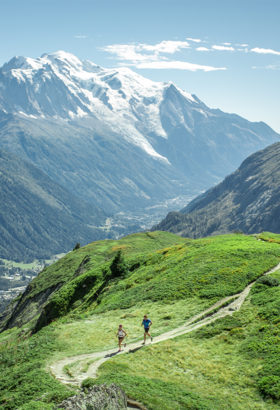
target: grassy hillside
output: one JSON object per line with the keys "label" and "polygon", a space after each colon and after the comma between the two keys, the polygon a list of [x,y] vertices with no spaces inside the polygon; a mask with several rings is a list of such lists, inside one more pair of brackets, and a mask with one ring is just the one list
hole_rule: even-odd
{"label": "grassy hillside", "polygon": [[[157,345],[153,345],[134,353],[116,357],[100,366],[98,379],[93,383],[116,382],[132,397],[141,401],[151,410],[160,409],[164,410],[185,408],[200,409],[228,409],[232,410],[257,409],[279,409],[280,401],[280,381],[279,364],[280,350],[279,345],[280,323],[280,288],[277,280],[277,287],[266,284],[256,284],[241,310],[230,317],[218,320],[212,324],[191,333]],[[280,271],[273,275],[280,280]]]}
{"label": "grassy hillside", "polygon": [[[167,303],[184,299],[189,300],[195,298],[202,300],[210,305],[221,298],[238,292],[268,269],[276,265],[280,252],[277,244],[256,241],[255,237],[248,237],[241,235],[231,235],[192,241],[169,233],[156,232],[134,234],[117,241],[101,241],[90,244],[67,255],[56,263],[45,269],[36,277],[28,287],[8,319],[0,321],[0,327],[9,328],[15,326],[21,326],[36,317],[36,330],[73,310],[78,313],[89,311],[101,312],[118,308],[125,309],[144,302],[160,302]],[[127,269],[116,276],[111,269],[111,264],[118,251],[123,252]]]}
{"label": "grassy hillside", "polygon": [[[22,296],[16,310],[13,313],[13,317],[9,326],[21,326],[37,316],[42,310],[43,304],[45,304],[51,293],[61,288],[61,292],[67,291],[72,280],[75,282],[69,288],[74,290],[76,282],[80,283],[81,289],[84,297],[90,290],[84,282],[88,280],[85,272],[92,271],[92,279],[90,275],[90,289],[92,285],[101,286],[107,281],[106,273],[112,260],[116,254],[118,250],[123,249],[127,259],[147,251],[153,252],[164,247],[186,242],[186,240],[175,235],[163,232],[151,234],[148,233],[136,234],[131,235],[120,240],[107,240],[94,242],[84,247],[74,251],[68,254],[57,262],[46,268],[37,276],[27,288],[25,292]],[[6,315],[0,322],[0,329],[7,320]],[[103,271],[105,272],[103,281]],[[100,272],[100,281],[98,276]]]}
{"label": "grassy hillside", "polygon": [[[280,254],[280,248],[275,244],[260,242],[253,237],[230,235],[193,241],[185,240],[178,244],[160,249],[152,253],[138,254],[131,253],[130,246],[124,244],[112,248],[112,250],[121,249],[125,252],[128,247],[127,259],[128,271],[119,277],[113,277],[110,267],[111,262],[106,262],[102,265],[89,270],[84,274],[65,284],[47,303],[37,325],[38,330],[42,326],[63,315],[74,308],[78,313],[90,310],[100,313],[108,310],[129,308],[143,302],[160,302],[167,303],[184,299],[189,300],[195,298],[205,301],[210,305],[223,297],[232,295],[243,290],[245,286],[257,278],[269,268],[276,265]],[[163,235],[163,233],[147,234],[156,237]]]}
{"label": "grassy hillside", "polygon": [[[248,284],[279,263],[280,257],[280,235],[262,234],[263,242],[252,236],[236,235],[217,236],[201,240],[189,240],[164,232],[135,234],[118,241],[98,241],[71,253],[46,269],[32,282],[29,290],[24,297],[24,306],[28,305],[28,298],[36,300],[51,287],[62,285],[48,300],[37,324],[37,333],[31,336],[28,332],[34,327],[38,317],[2,332],[0,336],[0,367],[2,378],[0,384],[0,403],[8,409],[51,409],[53,404],[72,394],[73,390],[62,385],[46,371],[46,365],[63,357],[103,350],[117,346],[115,335],[118,324],[122,323],[128,333],[128,342],[142,340],[141,320],[145,312],[153,319],[153,336],[177,327],[225,296],[239,292]],[[100,367],[97,383],[113,381],[122,386],[129,396],[143,402],[149,410],[158,409],[168,410],[175,409],[211,410],[230,409],[277,409],[279,396],[278,371],[274,364],[278,354],[278,322],[280,318],[278,310],[279,289],[277,280],[265,282],[262,278],[252,289],[251,294],[240,312],[216,322],[210,326],[156,345],[149,346],[134,353],[113,358]],[[112,263],[119,249],[123,251],[125,269],[119,277],[112,277]],[[88,262],[81,265],[86,256]],[[280,279],[280,274],[276,273],[275,277]],[[71,373],[73,369],[64,369]]]}
{"label": "grassy hillside", "polygon": [[186,237],[196,238],[228,233],[234,230],[241,230],[248,234],[260,232],[265,230],[280,233],[280,221],[279,217],[280,205],[279,183],[280,179],[280,143],[278,142],[248,157],[235,172],[228,176],[219,184],[193,200],[183,209],[179,212],[170,212],[165,219],[151,229],[173,232]]}

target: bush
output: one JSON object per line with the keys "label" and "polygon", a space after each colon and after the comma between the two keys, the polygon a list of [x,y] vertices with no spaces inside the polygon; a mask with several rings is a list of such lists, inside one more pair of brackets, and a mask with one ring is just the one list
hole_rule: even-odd
{"label": "bush", "polygon": [[25,404],[18,409],[20,410],[53,410],[54,408],[53,404],[44,403],[40,401],[33,401],[31,402],[27,402],[29,403]]}
{"label": "bush", "polygon": [[262,361],[262,367],[259,371],[257,377],[257,386],[261,394],[266,398],[270,398],[278,401],[280,398],[280,349],[279,345],[280,327],[280,289],[276,287],[280,282],[276,279],[268,276],[259,278],[255,286],[258,292],[252,288],[253,294],[251,300],[252,304],[259,307],[258,311],[259,327],[254,326],[251,332],[241,346],[241,351],[246,353],[250,358],[257,358]]}
{"label": "bush", "polygon": [[125,261],[123,252],[120,249],[117,253],[110,266],[110,269],[112,273],[112,277],[114,278],[124,276],[128,273],[128,267]]}
{"label": "bush", "polygon": [[276,287],[279,286],[280,283],[278,279],[268,276],[261,276],[261,277],[257,279],[251,290],[251,293],[254,294],[262,292],[272,287]]}
{"label": "bush", "polygon": [[280,282],[277,278],[274,278],[270,276],[262,276],[256,280],[256,283],[259,283],[268,286],[272,287],[279,286]]}
{"label": "bush", "polygon": [[207,338],[205,339],[211,338],[222,333],[226,331],[231,331],[231,335],[242,335],[243,338],[243,334],[242,323],[236,318],[228,315],[223,318],[217,319],[216,321],[209,324],[199,329],[195,332],[195,338]]}
{"label": "bush", "polygon": [[73,251],[74,251],[80,248],[81,247],[80,243],[77,243],[73,249]]}
{"label": "bush", "polygon": [[82,388],[89,388],[96,384],[94,379],[88,377],[87,379],[86,377],[85,381],[84,379],[81,385]]}
{"label": "bush", "polygon": [[280,399],[280,377],[278,376],[273,375],[269,375],[264,377],[258,382],[258,387],[260,391],[265,397],[269,397],[278,400]]}

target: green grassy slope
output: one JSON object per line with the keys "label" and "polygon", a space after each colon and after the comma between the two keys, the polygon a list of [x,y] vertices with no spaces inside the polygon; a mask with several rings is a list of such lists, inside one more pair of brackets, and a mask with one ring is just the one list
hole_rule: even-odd
{"label": "green grassy slope", "polygon": [[[208,301],[209,305],[221,298],[238,292],[268,269],[276,265],[280,254],[278,245],[274,243],[258,241],[253,237],[238,235],[221,236],[191,241],[169,233],[155,232],[134,234],[117,241],[101,241],[90,244],[67,255],[56,263],[43,270],[28,287],[22,296],[11,318],[5,323],[5,327],[21,326],[37,315],[41,314],[36,326],[37,330],[74,309],[77,313],[89,310],[99,312],[119,308],[128,308],[144,301],[169,301],[197,298]],[[129,270],[121,277],[114,277],[110,268],[113,258],[120,249],[123,253]],[[43,301],[38,308],[38,296]],[[4,326],[3,319],[0,326]]]}
{"label": "green grassy slope", "polygon": [[[269,233],[263,233],[264,242],[254,237],[241,235],[228,235],[200,240],[189,240],[164,232],[133,234],[118,241],[99,241],[71,253],[46,269],[32,282],[29,295],[36,298],[50,286],[63,285],[48,301],[45,308],[45,323],[55,320],[32,336],[28,334],[29,328],[34,326],[34,321],[21,327],[7,330],[0,335],[0,370],[2,376],[0,386],[0,404],[9,409],[51,409],[51,405],[74,393],[45,371],[46,364],[67,356],[99,351],[116,346],[115,334],[117,325],[122,322],[129,335],[128,342],[140,340],[142,336],[141,321],[144,313],[148,313],[154,322],[153,331],[154,336],[176,327],[224,296],[237,293],[249,283],[277,264],[280,259],[280,247],[274,234],[272,243]],[[142,401],[149,410],[158,409],[166,410],[181,409],[205,410],[236,409],[276,409],[279,392],[277,368],[273,367],[273,361],[278,354],[278,300],[279,288],[260,281],[252,290],[252,299],[248,299],[242,310],[230,319],[226,318],[209,327],[111,360],[100,367],[97,383],[113,381],[122,386],[130,397]],[[110,267],[117,250],[122,250],[129,270],[123,276],[112,278]],[[81,263],[88,254],[92,258],[82,268]],[[53,317],[47,317],[48,312],[52,312]],[[79,276],[75,276],[80,265]]]}
{"label": "green grassy slope", "polygon": [[86,257],[90,258],[84,269],[88,271],[104,265],[113,258],[118,250],[123,250],[125,256],[129,258],[135,254],[153,252],[164,247],[186,242],[186,240],[173,234],[161,232],[155,233],[138,233],[130,235],[119,240],[106,240],[93,242],[68,254],[57,262],[44,269],[32,282],[32,291],[28,297],[33,297],[52,286],[63,283],[67,283],[75,277],[75,272]]}
{"label": "green grassy slope", "polygon": [[[76,282],[80,283],[82,290],[83,296],[88,293],[89,288],[83,288],[87,279],[83,272],[93,272],[90,278],[90,288],[93,284],[102,286],[103,282],[103,270],[108,271],[110,262],[119,249],[123,249],[127,259],[142,253],[152,252],[164,247],[186,242],[187,241],[173,234],[163,232],[150,234],[151,233],[134,234],[126,237],[120,240],[107,240],[94,242],[86,246],[68,254],[57,262],[46,268],[31,282],[22,296],[16,310],[13,314],[12,326],[20,326],[28,322],[42,310],[42,305],[38,307],[38,298],[45,303],[51,293],[56,290],[65,285],[62,291],[69,289],[69,285],[73,279],[73,286],[70,284],[70,292],[74,289]],[[0,320],[0,330],[5,323],[7,318]],[[75,282],[74,277],[78,277]],[[101,275],[98,281],[99,274]]]}
{"label": "green grassy slope", "polygon": [[[197,298],[208,301],[209,305],[224,297],[240,292],[252,281],[270,268],[276,265],[280,254],[280,249],[277,244],[256,241],[256,238],[237,235],[228,235],[191,241],[187,241],[153,252],[135,254],[129,249],[126,257],[129,270],[126,274],[118,278],[112,276],[109,262],[96,266],[80,276],[65,284],[47,303],[36,327],[38,329],[75,308],[79,312],[90,310],[97,312],[102,312],[118,308],[124,309],[147,301],[168,303],[182,299],[188,299]],[[111,248],[112,250],[123,249],[124,251],[132,245],[124,244]],[[164,233],[156,232],[155,237]]]}
{"label": "green grassy slope", "polygon": [[[141,401],[150,409],[160,409],[164,410],[185,408],[200,409],[206,408],[234,410],[279,409],[280,403],[280,349],[279,345],[280,325],[280,271],[270,275],[278,281],[266,281],[254,285],[249,296],[239,312],[234,313],[233,317],[228,316],[189,334],[165,342],[157,345],[153,345],[132,354],[123,355],[103,364],[100,368],[98,379],[90,383],[117,382],[126,390],[127,394]],[[189,395],[197,395],[203,403],[196,406],[184,406],[187,391]],[[210,407],[203,407],[206,403]]]}

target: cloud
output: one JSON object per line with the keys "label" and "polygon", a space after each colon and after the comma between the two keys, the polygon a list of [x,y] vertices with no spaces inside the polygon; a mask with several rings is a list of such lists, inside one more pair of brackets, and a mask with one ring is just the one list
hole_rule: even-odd
{"label": "cloud", "polygon": [[256,69],[266,69],[275,70],[280,69],[280,63],[276,63],[276,64],[269,65],[264,67],[260,67],[254,66],[251,68]]}
{"label": "cloud", "polygon": [[260,48],[256,47],[258,48],[251,49],[251,52],[259,53],[260,54],[269,54],[280,55],[280,52],[272,50],[273,49],[268,49]]}
{"label": "cloud", "polygon": [[140,49],[149,51],[153,51],[159,53],[172,53],[172,54],[178,51],[182,48],[189,48],[189,46],[190,46],[188,42],[178,41],[162,41],[162,42],[154,46],[145,44],[141,44],[136,47],[140,50]]}
{"label": "cloud", "polygon": [[[156,45],[138,44],[140,45],[130,44],[126,44],[124,45],[118,44],[101,47],[101,50],[108,52],[111,54],[115,54],[117,59],[122,60],[126,60],[135,62],[140,61],[156,61],[160,59],[163,60],[167,58],[159,55],[161,53],[173,54],[183,48],[189,48],[189,43],[180,41],[163,41]],[[151,52],[148,54],[144,52]]]}
{"label": "cloud", "polygon": [[189,43],[181,41],[163,41],[155,45],[141,44],[117,44],[101,47],[100,49],[109,53],[115,58],[123,61],[118,65],[125,66],[133,66],[140,69],[176,69],[194,71],[200,70],[205,71],[225,70],[226,68],[222,67],[220,68],[204,65],[195,64],[183,61],[172,61],[163,54],[174,54],[184,48],[189,48]]}
{"label": "cloud", "polygon": [[73,36],[76,38],[81,38],[79,39],[83,38],[83,39],[88,37],[86,36]]}
{"label": "cloud", "polygon": [[280,62],[279,64],[275,64],[264,67],[267,69],[271,69],[275,70],[276,69],[280,69]]}
{"label": "cloud", "polygon": [[231,46],[231,43],[222,43],[222,44],[227,46]]}
{"label": "cloud", "polygon": [[205,47],[199,47],[195,49],[198,51],[213,51]]}
{"label": "cloud", "polygon": [[236,46],[243,47],[248,47],[248,44],[236,44]]}
{"label": "cloud", "polygon": [[186,38],[187,40],[199,43],[200,42],[202,41],[200,39]]}
{"label": "cloud", "polygon": [[212,46],[213,49],[221,51],[235,51],[233,47],[223,46],[219,46],[216,45]]}
{"label": "cloud", "polygon": [[144,54],[140,52],[144,50],[142,49],[142,45],[136,46],[138,45],[128,44],[124,45],[118,44],[114,44],[116,45],[111,45],[103,47],[101,47],[101,50],[108,52],[111,54],[114,54],[116,59],[120,60],[131,61],[135,63],[142,61],[157,61],[160,59],[166,59],[166,57],[161,56],[160,58],[158,54],[159,53],[149,54]]}
{"label": "cloud", "polygon": [[136,68],[157,69],[176,69],[194,71],[201,70],[206,72],[213,71],[222,70],[226,70],[226,68],[224,67],[217,68],[215,67],[201,65],[180,61],[156,61],[154,62],[142,62],[138,64],[135,65]]}

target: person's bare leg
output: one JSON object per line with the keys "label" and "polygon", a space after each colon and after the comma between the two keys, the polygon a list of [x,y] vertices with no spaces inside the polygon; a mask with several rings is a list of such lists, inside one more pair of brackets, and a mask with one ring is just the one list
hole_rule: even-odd
{"label": "person's bare leg", "polygon": [[122,341],[124,339],[119,339],[119,351],[121,351],[121,347]]}
{"label": "person's bare leg", "polygon": [[150,338],[151,342],[153,339],[150,334],[151,333],[147,333],[147,334]]}

